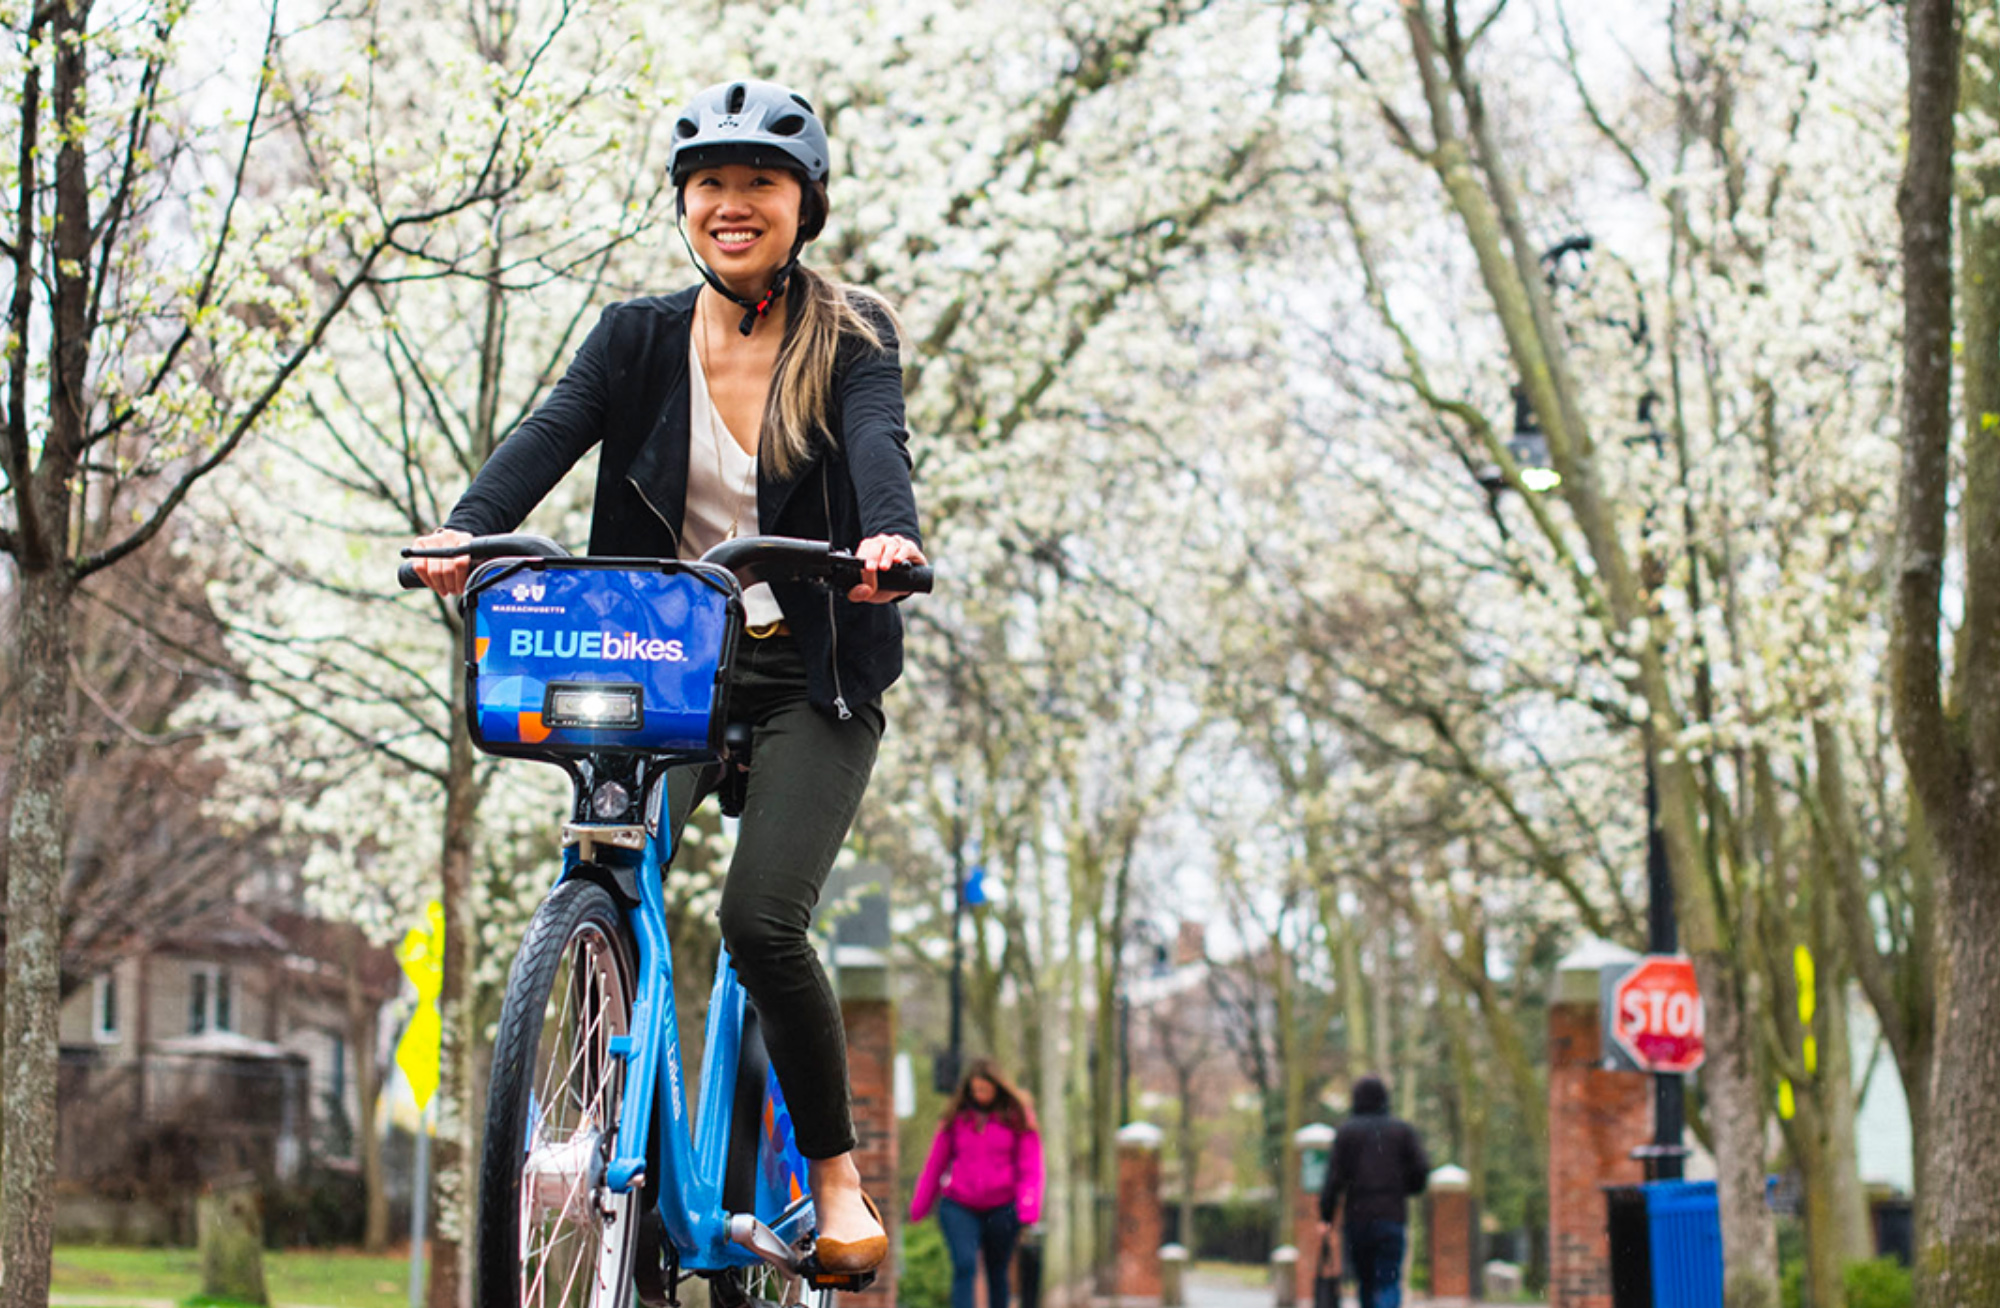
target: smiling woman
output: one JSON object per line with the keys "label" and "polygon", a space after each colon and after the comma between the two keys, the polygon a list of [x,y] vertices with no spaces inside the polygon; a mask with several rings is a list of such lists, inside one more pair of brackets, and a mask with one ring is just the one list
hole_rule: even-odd
{"label": "smiling woman", "polygon": [[[863,581],[839,597],[795,581],[753,586],[743,594],[748,640],[730,668],[730,718],[750,723],[755,737],[746,803],[720,909],[723,938],[756,1011],[810,1171],[821,1266],[836,1273],[870,1269],[884,1258],[888,1242],[856,1170],[843,1029],[837,1005],[806,932],[813,906],[861,801],[885,721],[878,698],[902,671],[902,622],[877,574],[891,564],[923,562],[911,484],[895,318],[877,297],[817,275],[799,259],[829,217],[827,134],[807,99],[775,83],[742,80],[709,87],[676,114],[670,167],[685,242],[703,283],[677,294],[611,305],[545,403],[496,450],[441,529],[416,543],[430,548],[512,530],[592,445],[601,443],[590,545],[592,555],[692,560],[734,536],[763,533],[827,541],[863,560]],[[670,774],[665,807],[676,829],[721,778],[685,768]],[[593,683],[563,701],[563,712],[595,724],[633,711]],[[419,575],[442,595],[465,589],[464,558],[415,560]],[[655,640],[617,652],[649,661],[681,657],[676,642]],[[550,633],[522,630],[532,649]]]}

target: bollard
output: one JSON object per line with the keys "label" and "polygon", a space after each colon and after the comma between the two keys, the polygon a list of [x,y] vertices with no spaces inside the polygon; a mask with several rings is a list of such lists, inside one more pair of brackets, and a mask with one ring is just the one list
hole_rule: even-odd
{"label": "bollard", "polygon": [[1129,1123],[1117,1133],[1118,1159],[1118,1182],[1114,1254],[1115,1278],[1112,1292],[1120,1299],[1153,1299],[1160,1293],[1160,1272],[1158,1253],[1164,1238],[1164,1211],[1160,1197],[1160,1148],[1165,1135],[1150,1123]]}
{"label": "bollard", "polygon": [[1299,1129],[1291,1137],[1300,1161],[1300,1178],[1291,1219],[1293,1244],[1302,1252],[1297,1264],[1296,1296],[1300,1302],[1314,1303],[1316,1277],[1329,1271],[1337,1275],[1339,1265],[1337,1251],[1324,1269],[1320,1264],[1329,1254],[1319,1230],[1318,1201],[1336,1132],[1332,1126],[1324,1123],[1313,1123]]}
{"label": "bollard", "polygon": [[1436,1168],[1429,1177],[1427,1199],[1430,1254],[1430,1293],[1435,1308],[1453,1308],[1471,1304],[1477,1289],[1475,1282],[1475,1261],[1479,1240],[1476,1212],[1470,1189],[1470,1177],[1464,1169],[1450,1164]]}
{"label": "bollard", "polygon": [[1159,1254],[1161,1269],[1161,1308],[1185,1308],[1184,1274],[1189,1255],[1187,1249],[1179,1244],[1171,1243],[1161,1247]]}
{"label": "bollard", "polygon": [[1274,1308],[1293,1308],[1297,1301],[1297,1267],[1299,1256],[1297,1247],[1287,1244],[1274,1249],[1270,1257],[1273,1293]]}

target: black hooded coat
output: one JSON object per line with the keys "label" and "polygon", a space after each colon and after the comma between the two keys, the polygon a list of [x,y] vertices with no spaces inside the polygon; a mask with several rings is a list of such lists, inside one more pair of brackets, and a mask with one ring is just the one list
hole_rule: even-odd
{"label": "black hooded coat", "polygon": [[1407,1197],[1424,1191],[1431,1167],[1417,1130],[1408,1123],[1390,1115],[1387,1088],[1377,1077],[1364,1077],[1354,1085],[1351,1117],[1338,1128],[1319,1201],[1320,1220],[1330,1223],[1345,1197],[1344,1225],[1375,1221],[1407,1222]]}

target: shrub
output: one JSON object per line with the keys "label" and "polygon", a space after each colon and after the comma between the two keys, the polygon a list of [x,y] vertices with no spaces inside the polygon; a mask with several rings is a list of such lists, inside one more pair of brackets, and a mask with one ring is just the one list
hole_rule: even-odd
{"label": "shrub", "polygon": [[950,1299],[951,1273],[950,1259],[938,1224],[934,1219],[904,1226],[902,1257],[898,1270],[897,1301],[901,1308],[947,1308]]}
{"label": "shrub", "polygon": [[[1843,1275],[1848,1308],[1911,1308],[1914,1296],[1911,1272],[1894,1259],[1878,1258],[1846,1265]],[[1781,1302],[1785,1308],[1802,1308],[1804,1300],[1804,1263],[1794,1261],[1784,1267],[1781,1282]]]}
{"label": "shrub", "polygon": [[1913,1302],[1913,1284],[1911,1272],[1894,1259],[1877,1258],[1871,1260],[1849,1264],[1843,1273],[1849,1308],[1909,1308]]}

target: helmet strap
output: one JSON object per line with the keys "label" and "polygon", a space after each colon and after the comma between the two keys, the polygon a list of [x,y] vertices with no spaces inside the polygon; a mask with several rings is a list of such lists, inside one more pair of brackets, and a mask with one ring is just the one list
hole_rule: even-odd
{"label": "helmet strap", "polygon": [[796,238],[787,261],[774,275],[767,289],[760,298],[752,299],[739,294],[725,284],[720,278],[694,251],[686,230],[684,195],[677,195],[677,229],[693,264],[710,287],[726,299],[746,310],[738,326],[739,333],[746,337],[751,335],[757,323],[766,316],[772,304],[785,294],[792,276],[799,264],[799,256],[806,242],[803,237]]}

